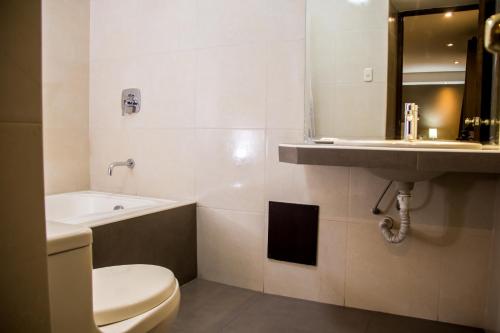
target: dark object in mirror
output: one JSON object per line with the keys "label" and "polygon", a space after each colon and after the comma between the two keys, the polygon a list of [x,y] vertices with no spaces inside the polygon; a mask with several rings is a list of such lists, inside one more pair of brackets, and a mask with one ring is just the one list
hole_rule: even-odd
{"label": "dark object in mirror", "polygon": [[491,53],[496,54],[500,53],[500,13],[492,16],[486,21],[485,26],[485,46],[487,50]]}

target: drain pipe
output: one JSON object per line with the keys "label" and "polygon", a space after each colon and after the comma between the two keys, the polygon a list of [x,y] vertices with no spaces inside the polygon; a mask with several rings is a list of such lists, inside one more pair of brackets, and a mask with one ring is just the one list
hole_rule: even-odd
{"label": "drain pipe", "polygon": [[410,218],[409,207],[411,196],[411,192],[415,184],[411,182],[397,182],[398,192],[397,198],[399,205],[399,213],[401,221],[400,223],[400,227],[398,231],[393,230],[394,221],[391,217],[387,216],[379,223],[379,227],[383,236],[389,243],[398,244],[404,241],[406,237],[410,227]]}

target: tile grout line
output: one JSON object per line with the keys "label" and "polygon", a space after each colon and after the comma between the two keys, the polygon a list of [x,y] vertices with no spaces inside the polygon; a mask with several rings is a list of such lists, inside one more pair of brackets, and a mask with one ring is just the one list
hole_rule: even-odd
{"label": "tile grout line", "polygon": [[347,212],[348,217],[346,225],[345,240],[346,238],[345,244],[344,271],[343,296],[343,307],[347,306],[347,280],[348,274],[349,244],[348,245],[349,239],[349,235],[351,215],[351,180],[352,168],[349,168],[348,171],[348,213]]}
{"label": "tile grout line", "polygon": [[264,181],[263,187],[264,195],[264,205],[262,239],[262,254],[261,258],[262,260],[261,264],[262,270],[262,281],[261,288],[263,294],[265,292],[266,262],[267,258],[266,230],[268,230],[268,204],[269,200],[268,185],[269,180],[268,175],[269,145],[269,138],[270,138],[268,126],[269,114],[270,111],[269,106],[269,73],[270,51],[270,43],[265,40],[265,97],[264,95],[265,105],[264,130],[264,164],[263,168],[264,173],[263,177]]}

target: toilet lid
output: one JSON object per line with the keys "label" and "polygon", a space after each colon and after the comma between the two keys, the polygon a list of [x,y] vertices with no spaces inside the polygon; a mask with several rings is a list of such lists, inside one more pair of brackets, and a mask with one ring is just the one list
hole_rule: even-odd
{"label": "toilet lid", "polygon": [[174,293],[176,286],[176,280],[173,273],[170,270],[163,267],[150,265],[126,265],[122,266],[114,266],[101,268],[93,270],[93,305],[95,322],[99,326],[105,325],[125,320],[141,314],[148,311],[157,306],[167,299]]}

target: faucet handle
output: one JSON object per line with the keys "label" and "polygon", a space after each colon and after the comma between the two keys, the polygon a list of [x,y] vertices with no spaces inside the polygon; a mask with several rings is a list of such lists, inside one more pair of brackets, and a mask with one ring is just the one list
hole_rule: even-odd
{"label": "faucet handle", "polygon": [[141,97],[140,90],[135,88],[130,88],[132,89],[124,89],[122,92],[122,116],[125,116],[127,114],[134,114],[139,112],[140,111],[141,103]]}

